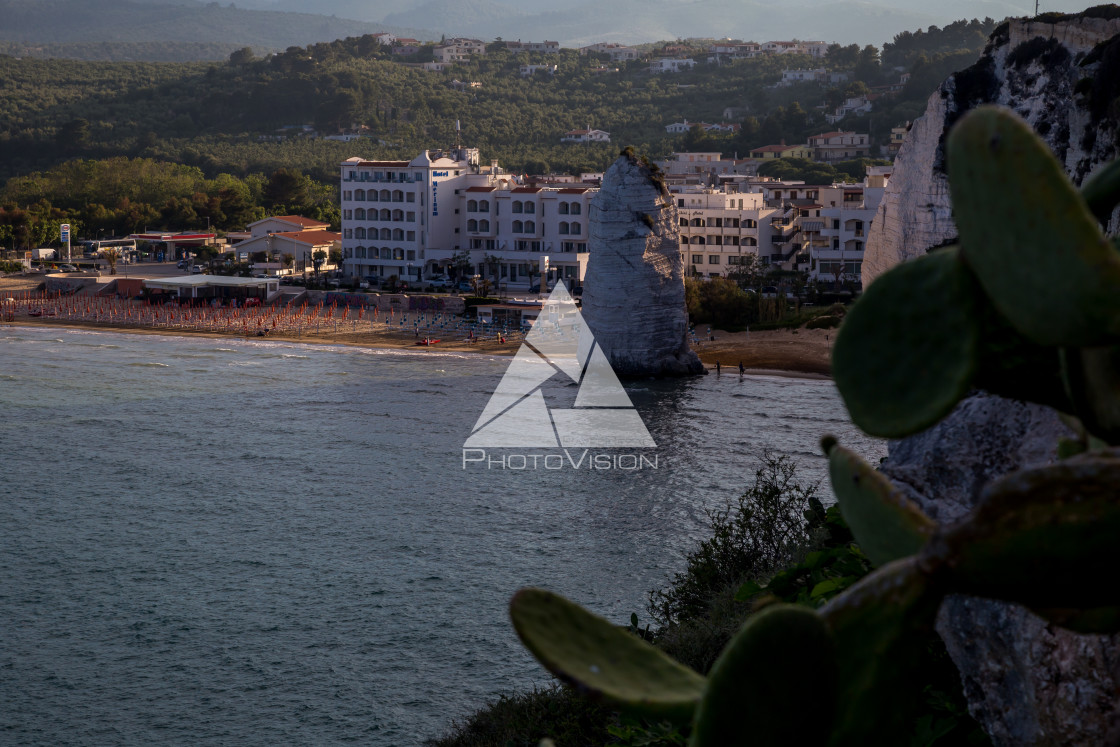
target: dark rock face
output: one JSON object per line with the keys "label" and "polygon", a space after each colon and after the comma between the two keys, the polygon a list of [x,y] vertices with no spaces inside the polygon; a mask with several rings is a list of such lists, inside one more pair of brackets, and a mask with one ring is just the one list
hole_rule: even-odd
{"label": "dark rock face", "polygon": [[591,203],[589,223],[590,255],[582,300],[582,314],[619,376],[670,377],[704,373],[703,366],[688,344],[688,322],[676,208],[649,168],[633,157],[622,156],[606,171],[600,190]]}
{"label": "dark rock face", "polygon": [[[936,627],[961,675],[971,712],[998,745],[1112,745],[1120,743],[1120,710],[1116,699],[1120,681],[1120,636],[1079,635],[1053,626],[1021,606],[954,594],[942,604]],[[1072,435],[1052,409],[982,394],[965,399],[949,417],[925,433],[890,444],[890,457],[880,469],[936,520],[945,524],[961,518],[975,505],[985,484],[998,477],[1021,468],[1055,461],[1058,438]]]}

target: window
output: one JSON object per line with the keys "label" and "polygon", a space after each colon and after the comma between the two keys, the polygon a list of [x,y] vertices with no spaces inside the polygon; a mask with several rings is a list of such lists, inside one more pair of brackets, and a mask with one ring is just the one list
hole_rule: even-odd
{"label": "window", "polygon": [[723,227],[723,219],[718,217],[714,219],[715,223],[714,227]]}
{"label": "window", "polygon": [[361,227],[355,228],[355,238],[360,239],[366,239],[366,229]]}
{"label": "window", "polygon": [[490,204],[488,200],[480,200],[478,207],[480,212],[489,212],[490,208]]}
{"label": "window", "polygon": [[469,200],[467,204],[467,212],[478,212],[478,205],[477,201],[473,200]]}
{"label": "window", "polygon": [[392,200],[391,191],[387,190],[381,190],[379,197],[380,201],[385,202],[389,202]]}
{"label": "window", "polygon": [[833,219],[832,222],[832,229],[835,230],[839,230],[840,228],[840,220],[838,219]]}
{"label": "window", "polygon": [[385,221],[389,221],[391,218],[391,211],[388,209],[382,209],[380,212],[380,220]]}
{"label": "window", "polygon": [[407,250],[406,255],[406,260],[416,260],[416,250]]}
{"label": "window", "polygon": [[[348,209],[343,211],[343,220],[349,220],[353,218],[354,212],[353,210]],[[364,210],[363,213],[364,216]]]}
{"label": "window", "polygon": [[403,229],[397,228],[399,229],[393,229],[392,234],[392,241],[404,241],[404,236]]}
{"label": "window", "polygon": [[708,263],[711,265],[716,265],[720,264],[720,255],[708,255]]}
{"label": "window", "polygon": [[375,190],[370,190],[368,194],[369,196],[369,201],[379,201],[378,198],[378,194]]}
{"label": "window", "polygon": [[467,221],[467,230],[471,232],[477,232],[478,228],[478,220],[471,219]]}
{"label": "window", "polygon": [[351,191],[345,191],[343,194],[343,199],[348,201],[353,199],[353,192]]}
{"label": "window", "polygon": [[688,227],[689,222],[687,218],[680,218],[680,226],[683,227]]}
{"label": "window", "polygon": [[689,224],[693,227],[704,227],[704,223],[703,219],[699,218],[692,218]]}
{"label": "window", "polygon": [[416,218],[415,212],[411,211],[406,213],[406,220],[409,222],[415,222]]}
{"label": "window", "polygon": [[[366,211],[362,208],[358,208],[353,211],[353,218],[360,220],[366,220]],[[344,215],[344,218],[350,218],[350,215]],[[352,213],[349,210],[344,213]]]}
{"label": "window", "polygon": [[691,243],[694,244],[705,245],[705,240],[703,236],[693,236]]}
{"label": "window", "polygon": [[581,215],[581,205],[578,203],[572,203],[570,213],[573,215]]}
{"label": "window", "polygon": [[392,236],[392,231],[388,228],[382,228],[380,231],[379,238],[382,240],[391,240]]}
{"label": "window", "polygon": [[534,221],[530,220],[525,222],[524,227],[524,233],[535,233],[536,228]]}
{"label": "window", "polygon": [[392,202],[404,202],[404,195],[403,191],[399,190],[395,190],[392,194]]}
{"label": "window", "polygon": [[519,214],[524,212],[523,203],[520,201],[514,201],[512,204],[512,213]]}
{"label": "window", "polygon": [[722,237],[717,235],[715,236],[708,237],[708,243],[712,245],[722,245]]}
{"label": "window", "polygon": [[581,224],[577,222],[573,222],[570,224],[571,234],[576,235],[581,235]]}
{"label": "window", "polygon": [[703,260],[703,256],[699,254],[691,254],[691,264],[702,264]]}
{"label": "window", "polygon": [[406,202],[410,203],[414,203],[415,201],[415,193],[411,192],[410,192],[406,194]]}
{"label": "window", "polygon": [[535,203],[526,201],[524,204],[524,208],[525,208],[524,212],[528,214],[535,214]]}
{"label": "window", "polygon": [[520,220],[516,220],[512,222],[512,233],[523,233],[523,224]]}
{"label": "window", "polygon": [[479,232],[488,232],[490,229],[490,225],[489,220],[483,219],[479,221]]}
{"label": "window", "polygon": [[685,207],[685,200],[683,199],[678,199],[678,207],[681,208]]}
{"label": "window", "polygon": [[392,221],[396,222],[400,222],[404,220],[404,213],[401,209],[397,209],[392,211]]}
{"label": "window", "polygon": [[406,234],[406,240],[409,241],[415,241],[415,231],[407,231]]}
{"label": "window", "polygon": [[750,228],[757,228],[757,222],[752,219],[746,219],[743,223],[743,227]]}
{"label": "window", "polygon": [[354,193],[354,199],[357,201],[366,201],[366,194],[365,190],[358,189]]}
{"label": "window", "polygon": [[558,213],[561,215],[569,215],[569,203],[562,202],[558,204]]}
{"label": "window", "polygon": [[558,227],[558,231],[560,235],[570,235],[570,228],[568,222],[561,221]]}
{"label": "window", "polygon": [[344,229],[344,238],[347,239],[353,238],[353,233],[352,229],[346,228],[348,229]]}

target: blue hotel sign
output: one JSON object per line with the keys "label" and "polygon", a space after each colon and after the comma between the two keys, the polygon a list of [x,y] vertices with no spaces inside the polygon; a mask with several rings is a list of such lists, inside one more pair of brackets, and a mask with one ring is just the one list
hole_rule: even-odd
{"label": "blue hotel sign", "polygon": [[449,176],[449,171],[432,171],[432,216],[438,216],[438,184],[435,180],[436,177],[445,177]]}

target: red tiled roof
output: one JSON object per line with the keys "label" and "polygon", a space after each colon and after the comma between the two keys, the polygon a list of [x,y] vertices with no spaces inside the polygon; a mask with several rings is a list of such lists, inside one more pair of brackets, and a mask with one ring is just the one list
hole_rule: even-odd
{"label": "red tiled roof", "polygon": [[314,245],[320,245],[342,240],[342,234],[325,231],[299,231],[297,232],[280,232],[272,235],[291,239],[303,243]]}
{"label": "red tiled roof", "polygon": [[497,187],[489,186],[471,186],[464,191],[469,192],[486,192],[486,193],[494,191]]}
{"label": "red tiled roof", "polygon": [[561,194],[582,194],[590,190],[592,187],[568,187],[566,188],[562,188],[557,191]]}
{"label": "red tiled roof", "polygon": [[375,167],[405,167],[409,166],[410,161],[361,161],[356,165],[366,167],[372,166]]}
{"label": "red tiled roof", "polygon": [[518,187],[511,190],[511,193],[537,193],[543,190],[539,187]]}
{"label": "red tiled roof", "polygon": [[306,228],[312,226],[329,226],[329,223],[307,218],[301,216],[285,215],[283,216],[272,216],[266,220],[277,220],[296,224]]}

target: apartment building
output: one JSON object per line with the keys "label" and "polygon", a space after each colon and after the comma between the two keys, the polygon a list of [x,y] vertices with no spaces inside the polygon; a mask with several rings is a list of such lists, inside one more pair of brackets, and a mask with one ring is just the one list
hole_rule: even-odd
{"label": "apartment building", "polygon": [[815,160],[826,162],[846,160],[870,156],[869,134],[846,131],[834,131],[810,136],[808,144],[813,150]]}
{"label": "apartment building", "polygon": [[480,40],[456,38],[456,39],[447,40],[442,44],[435,47],[433,51],[434,60],[437,62],[450,64],[468,62],[472,56],[477,55],[481,56],[486,54],[486,44]]}
{"label": "apartment building", "polygon": [[550,54],[558,54],[560,50],[560,44],[556,41],[546,41],[540,42],[506,41],[506,48],[514,52],[524,52]]}
{"label": "apartment building", "polygon": [[512,289],[526,289],[541,266],[542,257],[549,257],[548,281],[563,278],[579,285],[586,273],[589,202],[597,189],[582,184],[526,185],[496,167],[480,168],[477,149],[458,148],[447,151],[426,151],[410,161],[369,161],[354,157],[341,164],[343,273],[348,277],[391,276],[417,281],[449,270],[458,275],[480,275]]}
{"label": "apartment building", "polygon": [[872,167],[862,184],[841,184],[826,188],[819,218],[802,220],[805,246],[810,256],[809,276],[813,281],[834,287],[847,283],[860,288],[862,281],[861,271],[867,235],[890,178],[890,167]]}
{"label": "apartment building", "polygon": [[680,222],[680,250],[686,273],[693,277],[716,277],[733,275],[736,269],[744,263],[744,256],[753,256],[761,264],[768,264],[775,231],[771,219],[780,210],[766,205],[764,195],[759,192],[739,192],[731,190],[688,186],[669,187],[677,206],[678,218]]}

